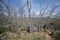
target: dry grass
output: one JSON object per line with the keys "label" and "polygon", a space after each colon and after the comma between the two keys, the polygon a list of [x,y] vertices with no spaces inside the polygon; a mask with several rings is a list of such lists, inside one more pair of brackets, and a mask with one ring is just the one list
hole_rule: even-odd
{"label": "dry grass", "polygon": [[[45,33],[41,32],[33,32],[29,33],[24,31],[19,33],[21,34],[20,35],[16,33],[11,32],[13,33],[9,32],[3,33],[4,36],[2,36],[3,38],[3,40],[5,39],[8,40],[8,38],[11,40],[45,40]],[[7,37],[6,38],[6,36],[7,36]],[[4,39],[4,37],[5,37],[5,38]]]}
{"label": "dry grass", "polygon": [[39,32],[31,32],[33,33],[22,32],[21,35],[21,40],[34,40],[34,38],[37,38],[37,40],[41,40],[39,39],[44,40],[45,40],[45,33]]}

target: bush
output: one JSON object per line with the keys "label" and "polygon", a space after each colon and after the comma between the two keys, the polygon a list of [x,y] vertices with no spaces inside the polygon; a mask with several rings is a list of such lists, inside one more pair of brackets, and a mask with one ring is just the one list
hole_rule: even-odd
{"label": "bush", "polygon": [[0,27],[0,34],[1,34],[7,31],[7,29],[3,27]]}
{"label": "bush", "polygon": [[57,33],[56,38],[55,36],[55,40],[60,40],[60,33]]}

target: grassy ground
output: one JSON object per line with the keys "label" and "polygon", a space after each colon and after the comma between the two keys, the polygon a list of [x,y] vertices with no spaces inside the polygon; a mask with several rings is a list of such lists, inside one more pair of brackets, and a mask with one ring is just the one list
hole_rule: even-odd
{"label": "grassy ground", "polygon": [[[1,34],[0,35],[2,39],[0,40],[6,40],[4,39],[9,40],[7,39],[14,40],[45,40],[45,37],[46,33],[40,32],[33,32],[29,33],[24,31],[22,33],[21,31],[18,35],[18,33],[8,32]],[[20,34],[20,35],[19,36],[19,34]]]}
{"label": "grassy ground", "polygon": [[21,33],[20,37],[21,35],[20,39],[23,40],[45,40],[45,33],[39,32],[35,32],[29,33],[25,32],[21,32]]}

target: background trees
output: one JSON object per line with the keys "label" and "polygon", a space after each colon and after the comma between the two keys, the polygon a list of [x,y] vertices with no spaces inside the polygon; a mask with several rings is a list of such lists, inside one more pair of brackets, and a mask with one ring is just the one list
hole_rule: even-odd
{"label": "background trees", "polygon": [[[58,31],[60,32],[60,11],[56,9],[60,9],[58,8],[59,6],[57,4],[54,3],[54,4],[51,5],[47,5],[45,4],[45,6],[44,6],[38,3],[38,4],[36,4],[34,2],[32,2],[32,0],[25,0],[26,1],[22,0],[22,1],[24,1],[24,2],[22,2],[22,4],[21,3],[18,5],[19,7],[16,6],[16,4],[13,5],[13,4],[10,3],[10,0],[7,0],[7,1],[6,0],[0,0],[0,34],[5,33],[2,36],[4,36],[5,37],[7,35],[7,38],[9,38],[7,34],[7,33],[11,35],[11,34],[13,34],[12,36],[13,37],[13,35],[14,35],[15,38],[14,39],[15,40],[16,37],[16,34],[18,35],[20,39],[20,36],[22,36],[21,34],[25,35],[25,38],[26,38],[26,34],[28,37],[29,35],[32,32],[32,35],[33,35],[32,39],[34,37],[35,31],[37,35],[40,37],[39,35],[43,34],[42,35],[45,37],[46,33],[48,32],[48,33],[51,33],[49,34],[50,35],[54,33],[56,34],[56,32],[58,32]],[[35,6],[39,4],[40,5],[40,9],[37,7],[36,8],[33,7],[34,5],[35,4]],[[29,33],[27,34],[27,32]],[[42,33],[40,34],[40,32]],[[5,40],[5,39],[2,39]],[[11,1],[13,1],[11,0]],[[57,12],[55,13],[55,12]],[[20,33],[22,33],[20,34]],[[10,39],[12,39],[10,38]],[[16,39],[16,40],[18,40]],[[21,1],[21,0],[20,1]],[[35,1],[35,0],[34,0]],[[15,1],[14,2],[15,2]],[[15,6],[14,5],[15,5]],[[53,15],[54,14],[54,15]],[[8,31],[8,32],[7,31]],[[7,32],[7,33],[6,33]],[[46,33],[45,32],[46,32]],[[16,33],[16,34],[15,34]],[[5,34],[6,34],[6,35]],[[14,34],[15,34],[15,35]],[[44,34],[44,35],[43,35]],[[4,35],[5,35],[5,36]],[[31,36],[31,35],[30,35]],[[22,37],[23,38],[23,37]],[[25,39],[24,40],[25,40]]]}
{"label": "background trees", "polygon": [[[52,25],[50,25],[51,20],[53,20],[54,22],[58,23],[59,20],[59,18],[56,18],[56,19],[54,17],[52,17],[53,15],[52,15],[54,13],[54,11],[56,11],[57,8],[59,7],[55,4],[52,5],[50,10],[48,8],[49,5],[45,5],[45,7],[44,8],[40,7],[39,12],[38,13],[39,15],[36,14],[35,10],[33,9],[33,7],[32,7],[32,1],[31,0],[26,0],[24,5],[19,8],[18,11],[16,11],[17,9],[13,7],[11,7],[11,5],[10,5],[10,0],[7,0],[7,2],[8,4],[5,3],[4,0],[0,0],[0,16],[1,16],[0,21],[1,21],[0,23],[2,24],[5,24],[6,23],[6,24],[9,24],[10,26],[9,28],[11,27],[12,28],[12,27],[14,28],[15,27],[14,31],[17,28],[18,29],[19,27],[23,27],[24,26],[24,28],[28,29],[27,28],[30,28],[31,27],[32,30],[33,30],[33,28],[36,28],[36,30],[40,31],[41,29],[48,30],[49,28],[51,29],[51,28],[54,29],[55,28],[55,24],[54,24],[54,27],[51,27]],[[50,14],[48,16],[45,17],[46,14]],[[57,17],[58,15],[57,16],[55,15],[55,17]],[[5,12],[7,13],[5,14]],[[27,13],[25,14],[25,12]],[[6,15],[8,13],[8,15]],[[25,17],[24,15],[26,15]],[[41,4],[40,5],[41,6]],[[31,11],[33,11],[31,12]],[[58,14],[58,12],[57,13]],[[29,14],[27,15],[27,14]],[[13,26],[15,26],[13,27]],[[4,9],[5,8],[5,9]],[[27,11],[27,12],[26,11]],[[36,16],[37,15],[37,16]],[[54,19],[55,19],[55,20]],[[8,20],[8,21],[7,20]],[[57,21],[57,22],[56,21]],[[10,30],[11,30],[11,29]]]}

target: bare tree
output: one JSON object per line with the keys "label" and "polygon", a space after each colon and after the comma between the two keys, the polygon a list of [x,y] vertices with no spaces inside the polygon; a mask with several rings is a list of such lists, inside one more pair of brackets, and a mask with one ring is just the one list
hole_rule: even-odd
{"label": "bare tree", "polygon": [[9,15],[8,16],[10,15],[9,6],[9,0],[8,1],[8,5],[2,0],[0,0],[0,1],[4,6],[5,4],[5,6],[7,10],[1,9],[3,11],[8,12]]}
{"label": "bare tree", "polygon": [[[45,23],[44,26],[44,31],[47,27],[46,26],[50,19],[50,18],[55,10],[58,6],[57,7],[54,3],[52,7],[53,8],[49,11],[49,15],[48,18],[47,18]],[[49,26],[49,28],[50,28],[50,27]]]}
{"label": "bare tree", "polygon": [[38,31],[40,31],[42,26],[45,22],[41,22],[44,21],[43,18],[44,15],[46,10],[47,10],[48,6],[47,6],[44,8],[41,7],[41,5],[40,5],[40,9],[38,17],[40,19],[40,23],[38,20]]}
{"label": "bare tree", "polygon": [[31,8],[31,1],[28,0],[26,1],[28,10],[29,16],[29,24],[30,26],[28,26],[29,29],[28,29],[30,33],[30,27],[31,25],[30,24],[30,20]]}
{"label": "bare tree", "polygon": [[20,24],[22,25],[24,13],[24,9],[26,5],[22,6],[20,9],[19,7],[19,12],[20,18],[19,16],[20,20]]}

